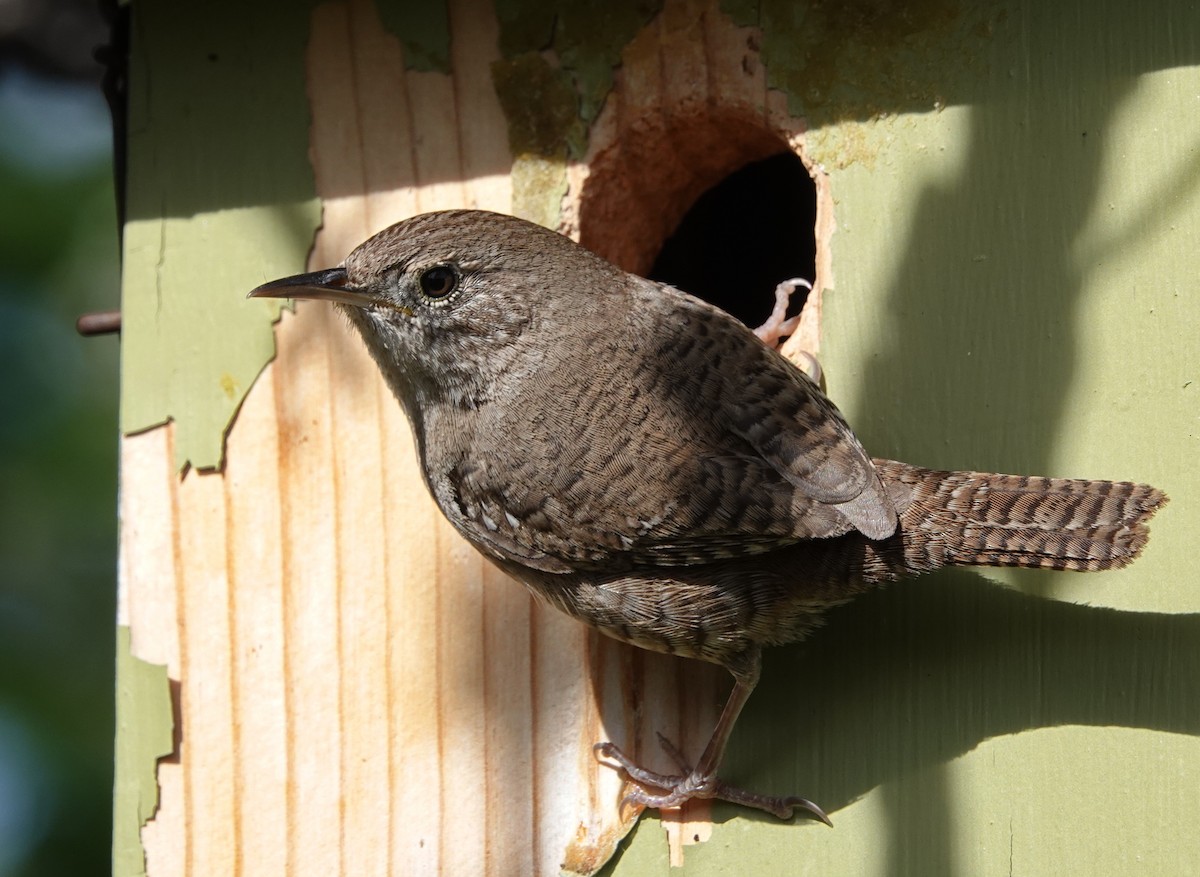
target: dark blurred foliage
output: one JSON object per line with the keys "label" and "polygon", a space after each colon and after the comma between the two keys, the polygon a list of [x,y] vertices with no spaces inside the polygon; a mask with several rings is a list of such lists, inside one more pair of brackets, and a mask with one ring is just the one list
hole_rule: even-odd
{"label": "dark blurred foliage", "polygon": [[0,0],[0,877],[103,874],[109,871],[111,814],[116,567],[117,337],[79,338],[73,327],[81,312],[117,308],[119,277],[117,228],[108,112],[99,88],[103,70],[93,58],[94,48],[108,40],[107,26],[95,1]]}

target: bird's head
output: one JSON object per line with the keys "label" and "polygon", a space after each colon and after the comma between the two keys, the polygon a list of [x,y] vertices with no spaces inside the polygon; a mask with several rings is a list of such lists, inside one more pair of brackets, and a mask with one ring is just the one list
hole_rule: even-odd
{"label": "bird's head", "polygon": [[341,267],[279,279],[255,288],[249,296],[321,300],[336,303],[360,331],[370,351],[396,393],[407,403],[433,398],[473,404],[492,395],[505,380],[518,379],[541,366],[547,351],[556,343],[552,333],[604,310],[605,292],[623,289],[623,272],[561,235],[518,218],[488,212],[460,210],[423,214],[390,226],[356,248]]}

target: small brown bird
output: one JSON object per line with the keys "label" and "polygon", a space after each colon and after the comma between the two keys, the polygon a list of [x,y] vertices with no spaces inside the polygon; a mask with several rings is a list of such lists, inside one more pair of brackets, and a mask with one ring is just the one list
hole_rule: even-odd
{"label": "small brown bird", "polygon": [[788,817],[800,805],[828,823],[826,815],[807,799],[760,796],[724,784],[716,774],[733,727],[759,676],[761,648],[802,639],[819,624],[822,613],[872,586],[950,565],[1015,566],[1094,571],[1123,567],[1137,557],[1148,537],[1147,522],[1167,497],[1149,485],[931,470],[869,456],[832,403],[810,379],[728,314],[681,291],[629,274],[557,233],[507,215],[461,210],[419,215],[382,231],[351,252],[343,267],[290,277],[257,287],[250,295],[336,302],[354,324],[411,421],[424,477],[441,511],[471,544],[542,599],[610,636],[649,649],[714,662],[727,668],[736,682],[708,744],[693,768],[668,744],[683,773],[675,777],[643,770],[609,742],[597,746],[638,784],[626,800],[662,809],[696,797],[720,798]]}

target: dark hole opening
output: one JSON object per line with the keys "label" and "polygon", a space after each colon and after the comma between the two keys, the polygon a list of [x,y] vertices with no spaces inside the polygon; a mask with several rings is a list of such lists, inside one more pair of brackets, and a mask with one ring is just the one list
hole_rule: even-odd
{"label": "dark hole opening", "polygon": [[[717,305],[753,328],[764,322],[773,310],[775,285],[795,276],[813,281],[815,271],[816,188],[799,157],[789,152],[743,166],[700,196],[663,247],[647,276],[677,287]],[[788,315],[798,314],[804,302],[804,289],[799,289],[791,299]]]}

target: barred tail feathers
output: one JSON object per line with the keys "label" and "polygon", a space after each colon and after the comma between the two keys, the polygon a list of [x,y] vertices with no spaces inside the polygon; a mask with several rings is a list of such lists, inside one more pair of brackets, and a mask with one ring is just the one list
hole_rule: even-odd
{"label": "barred tail feathers", "polygon": [[930,470],[891,461],[875,461],[899,508],[906,567],[915,572],[950,565],[1010,566],[1085,571],[1097,571],[1123,567],[1136,559],[1149,537],[1148,521],[1167,500],[1165,493],[1145,484]]}

